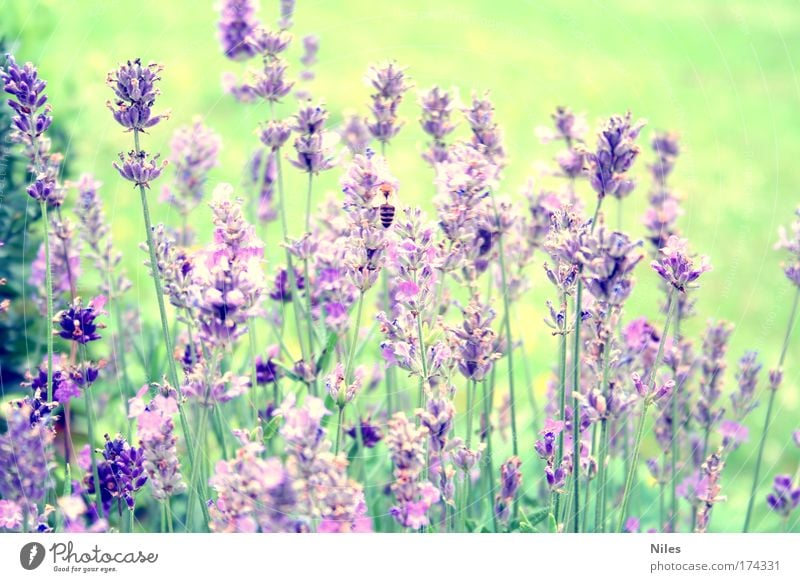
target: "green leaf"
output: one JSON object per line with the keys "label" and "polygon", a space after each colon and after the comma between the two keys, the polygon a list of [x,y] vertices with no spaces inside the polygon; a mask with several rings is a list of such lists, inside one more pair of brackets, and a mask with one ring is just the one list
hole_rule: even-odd
{"label": "green leaf", "polygon": [[327,369],[329,363],[335,347],[338,341],[338,334],[334,332],[331,332],[328,337],[326,344],[316,363],[316,369],[317,375]]}
{"label": "green leaf", "polygon": [[549,533],[557,533],[557,528],[558,530],[557,523],[555,517],[552,513],[548,513],[548,529]]}

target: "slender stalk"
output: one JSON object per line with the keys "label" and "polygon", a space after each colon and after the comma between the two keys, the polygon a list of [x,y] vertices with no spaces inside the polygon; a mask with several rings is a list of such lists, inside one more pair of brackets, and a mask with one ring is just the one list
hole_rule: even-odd
{"label": "slender stalk", "polygon": [[467,414],[467,420],[465,444],[467,449],[471,449],[471,444],[473,429],[473,415],[475,387],[475,380],[469,380],[466,386],[467,398],[466,412]]}
{"label": "slender stalk", "polygon": [[[671,398],[672,432],[670,447],[671,447],[670,462],[671,511],[669,517],[670,531],[675,532],[678,520],[678,507],[677,484],[678,476],[677,463],[679,443],[679,434],[680,424],[678,420],[678,407],[682,383],[678,382],[676,386]],[[679,346],[680,338],[680,304],[675,310],[674,343],[675,346]],[[708,440],[708,428],[706,431],[706,448]]]}
{"label": "slender stalk", "polygon": [[[513,341],[510,317],[510,303],[508,293],[508,287],[503,245],[504,236],[501,232],[498,238],[498,245],[501,275],[502,292],[505,316],[505,331],[507,348],[508,370],[509,397],[511,422],[512,440],[512,451],[514,456],[518,456],[518,441],[516,417],[514,377],[513,352]],[[492,199],[496,220],[499,219],[499,214],[494,197],[492,193]],[[517,510],[517,504],[515,503],[514,515],[516,516]]]}
{"label": "slender stalk", "polygon": [[[313,365],[315,361],[314,354],[314,331],[310,287],[310,278],[309,263],[308,258],[304,259],[305,293],[304,292],[306,303],[305,309],[307,324],[307,331],[309,363]],[[313,174],[309,173],[308,178],[307,199],[305,225],[306,232],[310,234],[311,205],[313,185]],[[316,373],[312,388],[312,393],[316,395],[318,391]]]}
{"label": "slender stalk", "polygon": [[428,377],[427,354],[422,327],[422,317],[421,313],[417,313],[416,316],[417,331],[419,346],[419,350],[423,373],[423,376],[420,381],[418,400],[418,408],[423,408],[425,403],[424,394],[424,388],[429,379]]}
{"label": "slender stalk", "polygon": [[[573,529],[575,533],[579,533],[580,515],[580,472],[579,468],[580,452],[580,433],[579,402],[577,396],[580,391],[580,378],[581,368],[580,364],[582,309],[582,302],[583,284],[581,276],[582,265],[579,269],[575,303],[575,319],[573,345],[573,382],[572,386],[573,392],[573,494],[574,500]],[[590,232],[594,232],[603,198],[598,198],[590,228]]]}
{"label": "slender stalk", "polygon": [[580,429],[579,402],[577,396],[580,390],[580,361],[581,343],[580,330],[582,306],[581,307],[583,287],[579,279],[576,294],[574,335],[573,340],[573,385],[572,413],[573,437],[573,468],[572,472],[573,490],[573,531],[579,534],[580,512]]}
{"label": "slender stalk", "polygon": [[[307,361],[306,351],[303,339],[300,310],[299,290],[293,265],[292,256],[287,246],[285,251],[287,266],[287,271],[291,294],[292,304],[292,310],[297,338],[300,348],[303,361]],[[281,162],[280,147],[275,152],[279,205],[282,230],[284,243],[288,244],[288,226],[286,214],[286,202],[283,184],[283,178]]]}
{"label": "slender stalk", "polygon": [[606,510],[607,482],[607,470],[606,465],[608,454],[608,419],[604,418],[601,421],[599,448],[598,471],[598,476],[595,512],[595,532],[605,532]]}
{"label": "slender stalk", "polygon": [[54,318],[52,272],[50,256],[49,223],[47,209],[47,202],[41,201],[40,205],[41,209],[44,233],[44,240],[46,272],[47,320],[47,393],[49,402],[53,402],[53,322]]}
{"label": "slender stalk", "polygon": [[[567,331],[566,324],[559,337],[559,420],[565,423],[566,397],[566,379],[567,357]],[[557,461],[560,463],[563,458],[564,448],[564,430],[560,430],[558,437],[558,454]],[[566,293],[561,293],[561,307],[564,311],[564,321],[567,322],[567,308]],[[560,505],[561,495],[555,494],[554,514],[558,519]]]}
{"label": "slender stalk", "polygon": [[90,453],[92,471],[95,487],[95,498],[98,515],[102,518],[104,514],[102,504],[102,500],[99,473],[96,457],[94,453],[94,422],[93,418],[94,412],[94,408],[93,399],[91,395],[91,387],[87,382],[84,388],[84,398],[86,410],[87,422],[88,427],[87,432],[87,437],[90,444]]}
{"label": "slender stalk", "polygon": [[[152,275],[159,309],[159,313],[162,327],[162,334],[166,350],[166,357],[168,365],[169,381],[178,393],[178,410],[182,430],[184,434],[190,460],[193,464],[195,459],[193,438],[190,432],[182,400],[183,396],[173,352],[172,337],[170,333],[162,287],[161,279],[154,242],[152,234],[153,229],[145,187],[140,184],[139,189],[144,220]],[[137,154],[141,152],[139,137],[139,130],[134,129],[134,147]],[[208,524],[208,511],[205,503],[201,500],[201,509]],[[199,494],[205,499],[205,486],[201,482]]]}
{"label": "slender stalk", "polygon": [[635,472],[637,468],[642,438],[648,410],[652,403],[651,396],[652,386],[655,379],[657,370],[661,362],[666,336],[668,332],[674,304],[675,289],[671,287],[667,300],[667,313],[663,331],[661,335],[656,356],[645,385],[648,392],[644,399],[641,412],[636,431],[633,449],[633,454],[623,490],[623,496],[620,508],[617,532],[622,533],[626,517],[628,504]]}
{"label": "slender stalk", "polygon": [[251,318],[248,327],[248,335],[251,363],[250,367],[251,381],[251,396],[253,405],[255,409],[256,418],[257,417],[258,407],[255,401],[255,396],[257,388],[257,368],[256,359],[257,357],[255,323],[255,318]]}
{"label": "slender stalk", "polygon": [[492,407],[490,389],[485,379],[482,383],[483,393],[483,409],[486,425],[486,451],[485,460],[487,480],[489,510],[492,518],[493,531],[497,533],[498,529],[497,517],[493,508],[494,492],[494,481],[493,477],[494,473],[492,442],[492,435],[493,431],[490,420],[489,421]]}
{"label": "slender stalk", "polygon": [[354,330],[353,339],[350,346],[348,357],[345,368],[345,383],[349,382],[350,378],[350,374],[358,341],[358,336],[362,318],[363,308],[364,292],[361,290],[358,300],[357,305],[356,320]]}
{"label": "slender stalk", "polygon": [[[199,465],[201,461],[200,456],[205,449],[206,436],[206,432],[208,421],[208,403],[201,403],[200,417],[196,434],[197,440],[197,445],[194,449],[194,456],[190,459],[191,463],[190,470],[190,486],[188,494],[186,525],[186,531],[188,532],[192,526],[195,505],[197,501],[196,498],[199,492],[198,482],[201,481],[200,476],[200,469]],[[202,508],[205,504],[201,499],[200,504]]]}
{"label": "slender stalk", "polygon": [[171,507],[170,502],[170,497],[167,497],[164,502],[165,510],[165,514],[167,526],[168,533],[173,533],[173,523]]}
{"label": "slender stalk", "polygon": [[[755,471],[743,529],[744,534],[749,531],[757,488],[760,484],[760,474],[764,451],[768,433],[771,426],[772,414],[777,389],[771,389],[762,432],[761,433]],[[794,299],[789,318],[777,369],[781,370],[783,367],[796,317],[800,300],[800,286],[798,286]]]}
{"label": "slender stalk", "polygon": [[[595,517],[595,532],[605,532],[605,527],[607,486],[607,470],[606,466],[608,454],[609,435],[608,434],[608,418],[604,417],[601,421],[599,448],[597,493]],[[607,394],[609,386],[610,362],[610,343],[603,355],[603,370],[601,392],[603,395]]]}
{"label": "slender stalk", "polygon": [[343,426],[344,416],[344,405],[339,404],[338,407],[338,411],[337,424],[335,444],[334,454],[337,456],[340,450],[340,445]]}

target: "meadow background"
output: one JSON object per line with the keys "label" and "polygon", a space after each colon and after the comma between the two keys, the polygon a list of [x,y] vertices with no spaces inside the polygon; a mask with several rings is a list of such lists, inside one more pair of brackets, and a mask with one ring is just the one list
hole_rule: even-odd
{"label": "meadow background", "polygon": [[[668,2],[565,0],[506,1],[468,0],[299,0],[294,17],[294,65],[300,53],[299,36],[318,34],[320,49],[315,80],[308,86],[314,98],[326,101],[336,125],[346,111],[366,114],[369,90],[362,80],[369,64],[393,58],[406,67],[417,88],[456,87],[465,101],[473,90],[491,90],[510,159],[501,191],[516,197],[536,171],[534,161],[552,157],[553,148],[540,144],[534,133],[558,104],[587,114],[592,129],[599,118],[627,110],[648,120],[643,146],[655,129],[679,131],[683,149],[672,181],[687,211],[678,223],[696,251],[710,256],[714,267],[697,293],[699,315],[684,324],[683,331],[698,342],[707,317],[735,323],[730,349],[727,387],[732,389],[735,362],[746,349],[759,349],[767,369],[777,362],[793,291],[772,248],[778,224],[788,224],[800,199],[800,84],[795,61],[800,55],[800,10],[793,0],[675,0]],[[267,116],[266,107],[239,105],[221,89],[222,74],[243,69],[223,57],[216,36],[217,13],[212,2],[186,0],[125,2],[116,0],[43,1],[0,0],[0,34],[14,46],[18,61],[34,60],[48,86],[55,121],[70,137],[65,153],[73,179],[89,171],[104,183],[102,193],[116,242],[135,287],[130,295],[150,322],[158,319],[151,287],[138,246],[144,235],[137,193],[110,168],[118,151],[130,149],[130,136],[121,133],[104,105],[110,96],[104,77],[120,61],[136,57],[165,64],[159,107],[172,109],[172,118],[145,136],[145,149],[167,153],[171,131],[198,115],[224,139],[220,167],[212,171],[210,182],[243,183],[245,162],[258,143],[254,130]],[[775,472],[795,473],[799,456],[789,434],[800,425],[800,338],[794,338],[778,399],[775,420],[765,454],[764,484],[753,523],[758,530],[777,528],[778,518],[766,515],[763,499]],[[414,97],[406,98],[399,113],[407,124],[392,144],[389,157],[393,173],[401,180],[400,199],[432,209],[432,171],[419,159],[425,138],[418,125],[419,109]],[[545,299],[555,297],[540,271],[540,259],[532,269],[534,290],[516,309],[516,332],[524,334],[531,385],[542,399],[557,345],[542,321]],[[714,509],[714,531],[740,530],[765,407],[750,416],[751,442],[734,452],[722,481],[729,500]],[[653,155],[647,148],[634,168],[641,185],[625,203],[624,227],[641,237],[640,220],[646,206],[646,167]],[[627,317],[655,314],[659,293],[654,274],[642,267],[634,293],[626,308]],[[292,233],[300,233],[305,177],[288,171],[287,194],[297,202],[289,211]],[[314,197],[321,202],[323,191],[338,191],[339,169],[322,175]],[[279,225],[274,222],[267,230],[268,259],[279,257]],[[153,204],[154,221],[177,224],[177,217],[167,204]],[[260,16],[270,23],[278,17],[278,0],[262,0]],[[522,461],[535,459],[530,433],[522,441]],[[194,215],[201,240],[206,231],[205,209]],[[289,114],[297,107],[289,97],[279,112]],[[656,447],[650,436],[642,457]],[[539,477],[540,463],[525,463]],[[503,391],[505,372],[496,376]]]}

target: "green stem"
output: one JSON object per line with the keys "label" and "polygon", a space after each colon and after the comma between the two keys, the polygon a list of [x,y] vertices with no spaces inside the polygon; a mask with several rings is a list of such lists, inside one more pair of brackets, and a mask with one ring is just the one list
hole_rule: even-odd
{"label": "green stem", "polygon": [[[675,532],[678,520],[678,507],[677,484],[678,476],[677,463],[679,443],[680,436],[679,431],[681,424],[678,419],[678,407],[682,382],[677,382],[671,398],[672,434],[671,438],[670,471],[671,503],[671,509],[669,517],[670,531]],[[674,345],[679,347],[680,337],[680,304],[675,310]],[[706,437],[705,446],[707,446],[708,438],[708,430],[706,430]]]}
{"label": "green stem", "polygon": [[168,533],[173,533],[173,523],[171,507],[170,502],[170,497],[167,497],[164,502],[165,508],[165,513]]}
{"label": "green stem", "polygon": [[54,317],[52,273],[50,255],[49,222],[47,212],[47,203],[42,200],[40,204],[41,208],[44,232],[44,240],[46,271],[47,322],[47,348],[48,352],[47,359],[48,363],[47,368],[47,390],[48,402],[53,402],[53,323]]}
{"label": "green stem", "polygon": [[94,447],[94,422],[93,418],[94,410],[93,400],[91,394],[91,387],[87,382],[84,388],[84,398],[86,410],[88,430],[87,428],[87,436],[90,446],[90,452],[92,472],[95,485],[95,498],[98,515],[102,518],[104,515],[102,504],[102,500],[99,473]]}
{"label": "green stem", "polygon": [[473,400],[475,391],[474,392],[475,380],[471,380],[466,384],[467,400],[467,422],[465,443],[467,449],[471,449],[471,442],[473,430],[473,412],[474,404]]}
{"label": "green stem", "polygon": [[351,343],[345,368],[345,383],[350,382],[350,374],[359,337],[359,331],[362,318],[364,293],[362,290],[359,294],[357,305],[356,320],[354,329],[353,338]]}
{"label": "green stem", "polygon": [[490,390],[486,380],[482,381],[483,395],[483,409],[486,425],[486,452],[485,459],[487,480],[489,508],[492,518],[493,531],[497,533],[498,529],[497,517],[495,513],[493,505],[494,495],[494,481],[493,477],[494,473],[492,442],[492,436],[493,430],[490,420],[489,422],[492,406]]}
{"label": "green stem", "polygon": [[[743,531],[746,534],[749,530],[757,489],[760,484],[760,475],[763,455],[768,434],[771,425],[774,402],[777,391],[777,386],[770,393],[763,429],[761,433],[755,471],[748,504]],[[778,371],[782,370],[787,352],[797,313],[798,307],[800,300],[800,286],[798,286],[794,299],[789,318],[786,332],[777,368]]]}
{"label": "green stem", "polygon": [[[164,342],[166,350],[166,357],[168,365],[169,381],[178,393],[177,403],[181,427],[184,434],[191,463],[195,459],[193,438],[190,432],[183,405],[183,396],[173,352],[172,339],[170,333],[163,293],[160,272],[152,233],[153,229],[149,209],[146,192],[144,185],[139,185],[140,196],[144,220],[152,275],[158,304]],[[203,498],[200,503],[207,525],[208,521],[208,513],[205,501],[205,486],[201,483],[199,493]],[[139,130],[134,129],[134,142],[135,152],[137,156],[141,151],[139,140]],[[193,471],[193,467],[189,468]]]}
{"label": "green stem", "polygon": [[251,318],[248,327],[248,335],[251,364],[250,368],[251,378],[251,388],[250,395],[251,401],[255,409],[255,414],[257,419],[258,407],[255,400],[257,387],[257,357],[255,323],[255,318]]}
{"label": "green stem", "polygon": [[[505,264],[503,243],[504,239],[503,232],[498,237],[498,246],[501,275],[502,290],[504,309],[506,315],[505,320],[505,331],[507,348],[508,370],[509,397],[511,422],[512,440],[512,451],[514,456],[518,456],[518,441],[516,417],[514,377],[513,352],[513,341],[510,314],[510,302],[508,294],[507,274]],[[499,213],[496,202],[492,193],[492,199],[496,221],[499,219]],[[515,503],[514,515],[516,518],[517,508]]]}
{"label": "green stem", "polygon": [[[201,405],[200,420],[198,425],[197,436],[198,443],[194,450],[194,455],[191,459],[189,499],[187,505],[186,530],[188,532],[192,526],[197,494],[199,493],[198,483],[200,475],[199,465],[201,460],[199,457],[205,449],[206,433],[206,429],[208,421],[208,411],[209,403],[203,402]],[[205,507],[205,503],[201,499],[200,505]]]}
{"label": "green stem", "polygon": [[598,475],[595,514],[595,532],[601,533],[605,531],[606,502],[607,482],[607,470],[606,466],[608,454],[608,418],[601,419],[600,444],[598,464]]}
{"label": "green stem", "polygon": [[[301,321],[300,320],[300,306],[299,291],[294,269],[291,252],[285,246],[285,251],[287,266],[287,271],[291,294],[293,316],[295,325],[297,338],[300,348],[303,361],[307,363],[307,358],[303,338]],[[282,230],[284,243],[288,246],[288,226],[286,214],[286,202],[283,184],[283,178],[281,162],[280,147],[275,152],[279,205]]]}
{"label": "green stem", "polygon": [[343,426],[344,416],[344,405],[339,404],[338,407],[337,427],[336,432],[335,447],[334,454],[338,455],[340,448],[341,438]]}
{"label": "green stem", "polygon": [[573,430],[573,469],[572,473],[573,495],[573,505],[574,513],[571,514],[573,519],[573,531],[579,534],[580,512],[580,432],[579,403],[577,396],[580,391],[580,367],[581,337],[580,332],[582,308],[582,297],[583,287],[582,282],[579,278],[576,291],[574,332],[573,343],[573,358],[572,363],[573,381],[572,385],[573,393],[572,404],[573,416],[572,420]]}
{"label": "green stem", "polygon": [[641,415],[637,427],[633,449],[633,455],[623,490],[623,496],[620,508],[617,532],[622,533],[627,515],[627,509],[633,481],[638,464],[641,443],[648,410],[652,403],[651,394],[657,370],[661,362],[666,336],[668,332],[674,304],[675,289],[671,287],[667,300],[667,313],[663,331],[661,335],[656,356],[645,385],[648,394],[644,397]]}
{"label": "green stem", "polygon": [[[561,308],[564,312],[564,328],[559,336],[559,420],[565,423],[566,397],[566,379],[567,357],[567,332],[566,328],[567,314],[567,308],[566,293],[561,293]],[[563,458],[564,450],[564,430],[560,430],[558,437],[558,454],[557,461],[560,463]],[[561,497],[559,494],[555,494],[554,511],[557,520],[558,520]]]}

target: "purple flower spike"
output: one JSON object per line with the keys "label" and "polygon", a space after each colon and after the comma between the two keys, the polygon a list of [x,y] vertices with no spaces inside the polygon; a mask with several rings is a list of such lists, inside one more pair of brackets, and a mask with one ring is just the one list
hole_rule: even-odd
{"label": "purple flower spike", "polygon": [[773,486],[773,491],[767,495],[767,502],[770,509],[787,519],[800,502],[800,486],[794,486],[791,475],[781,474],[775,476]]}
{"label": "purple flower spike", "polygon": [[512,457],[500,467],[500,489],[495,500],[495,513],[498,519],[503,523],[507,523],[510,517],[511,509],[522,481],[522,474],[520,470],[521,463],[518,457]]}
{"label": "purple flower spike", "polygon": [[76,342],[83,345],[101,338],[98,331],[106,326],[95,321],[98,316],[107,314],[103,309],[107,298],[103,296],[98,296],[90,301],[85,308],[80,297],[76,298],[71,306],[57,314],[56,319],[60,327],[59,336],[67,340]]}
{"label": "purple flower spike", "polygon": [[397,110],[405,93],[410,87],[404,70],[395,63],[389,63],[382,66],[371,66],[365,80],[376,91],[371,95],[372,101],[370,108],[374,119],[368,124],[368,128],[373,137],[379,141],[386,143],[398,134],[403,124],[397,117]]}
{"label": "purple flower spike", "polygon": [[258,3],[254,0],[224,0],[220,5],[220,19],[218,24],[219,38],[225,56],[231,60],[238,61],[249,59],[258,53],[255,46],[246,41],[257,27],[258,21],[255,16]]}
{"label": "purple flower spike", "polygon": [[425,161],[433,166],[448,159],[447,145],[444,139],[455,129],[455,125],[451,120],[454,99],[452,94],[437,87],[434,87],[420,96],[420,104],[422,111],[420,123],[424,132],[432,138],[428,148],[422,156]]}
{"label": "purple flower spike", "polygon": [[789,255],[789,261],[783,264],[785,274],[790,281],[796,286],[800,287],[800,207],[795,212],[797,217],[790,226],[789,231],[784,227],[780,227],[779,232],[779,239],[774,249],[787,251]]}
{"label": "purple flower spike", "polygon": [[365,418],[360,420],[358,426],[353,426],[347,429],[346,434],[355,440],[357,440],[357,435],[356,430],[360,428],[361,436],[365,448],[374,448],[383,438],[383,434],[379,425],[372,423],[371,419]]}
{"label": "purple flower spike", "polygon": [[689,288],[693,287],[693,283],[705,272],[712,270],[708,257],[703,256],[698,259],[691,257],[688,252],[688,241],[673,235],[667,240],[667,245],[660,250],[660,255],[657,260],[651,262],[651,266],[662,279],[679,291],[683,293]]}
{"label": "purple flower spike", "polygon": [[137,152],[131,151],[126,156],[121,153],[119,155],[121,165],[116,162],[112,163],[114,167],[124,179],[131,181],[138,187],[150,188],[150,182],[158,178],[167,165],[166,161],[158,163],[159,155],[149,157],[144,150]]}
{"label": "purple flower spike", "polygon": [[130,131],[143,131],[156,125],[168,116],[167,114],[153,115],[152,108],[160,91],[156,88],[156,83],[161,80],[159,74],[164,67],[154,63],[143,66],[139,58],[119,66],[108,74],[107,83],[113,91],[116,99],[107,103],[108,108],[112,111],[115,120]]}
{"label": "purple flower spike", "polygon": [[590,170],[589,180],[592,187],[601,199],[608,195],[612,195],[621,198],[630,193],[633,185],[631,181],[624,178],[640,151],[635,141],[645,122],[639,121],[633,124],[630,112],[623,116],[616,115],[611,117],[599,132],[596,151],[587,154]]}
{"label": "purple flower spike", "polygon": [[33,146],[35,142],[51,125],[50,106],[46,105],[47,97],[44,92],[47,83],[39,77],[37,69],[30,62],[21,67],[17,64],[13,56],[6,54],[6,70],[0,70],[0,80],[3,84],[3,90],[12,97],[6,102],[14,110],[15,114],[12,119],[13,125],[17,132],[15,139],[29,146]]}
{"label": "purple flower spike", "polygon": [[32,425],[31,420],[34,411],[30,405],[24,401],[17,405],[7,405],[2,414],[6,420],[8,429],[0,438],[0,495],[5,499],[26,503],[35,503],[43,499],[50,482],[52,454],[53,429],[44,423]]}
{"label": "purple flower spike", "polygon": [[329,135],[324,129],[328,116],[327,110],[322,105],[303,107],[295,117],[294,131],[299,134],[294,143],[296,157],[289,160],[291,164],[305,172],[315,174],[334,167],[335,163],[330,151]]}

